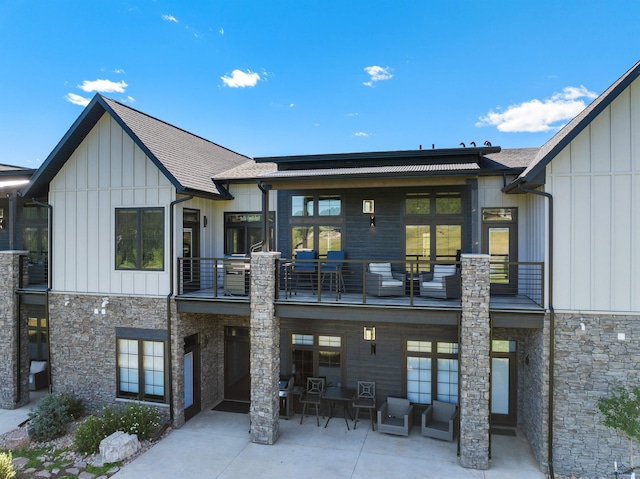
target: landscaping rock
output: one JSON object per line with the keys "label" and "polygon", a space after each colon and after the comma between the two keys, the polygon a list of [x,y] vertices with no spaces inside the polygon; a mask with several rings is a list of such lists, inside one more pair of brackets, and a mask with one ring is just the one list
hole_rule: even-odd
{"label": "landscaping rock", "polygon": [[131,435],[121,431],[117,431],[101,441],[99,448],[101,456],[106,463],[112,463],[121,461],[134,454],[141,448],[141,446],[136,435]]}
{"label": "landscaping rock", "polygon": [[15,470],[20,470],[24,468],[29,461],[29,458],[17,457],[12,460],[12,464]]}
{"label": "landscaping rock", "polygon": [[30,441],[27,428],[23,427],[10,432],[5,438],[5,449],[15,450],[29,447]]}

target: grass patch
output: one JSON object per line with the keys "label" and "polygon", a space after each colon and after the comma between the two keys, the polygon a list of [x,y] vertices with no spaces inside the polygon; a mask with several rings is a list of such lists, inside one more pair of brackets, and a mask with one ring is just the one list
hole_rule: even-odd
{"label": "grass patch", "polygon": [[106,475],[108,471],[115,467],[121,467],[122,463],[117,461],[116,463],[107,463],[100,467],[92,465],[87,465],[86,472],[93,474],[97,477],[102,475]]}
{"label": "grass patch", "polygon": [[[24,449],[19,449],[12,451],[12,455],[14,459],[20,457],[29,459],[27,465],[26,463],[25,469],[30,468],[38,468],[41,466],[43,461],[38,458],[42,457],[50,454],[51,448],[43,447],[44,448]],[[0,452],[9,452],[5,450],[1,450]]]}

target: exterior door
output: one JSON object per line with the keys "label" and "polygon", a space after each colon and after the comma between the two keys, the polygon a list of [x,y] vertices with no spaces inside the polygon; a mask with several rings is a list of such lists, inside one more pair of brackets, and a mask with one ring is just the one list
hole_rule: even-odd
{"label": "exterior door", "polygon": [[200,227],[200,223],[199,219],[200,215],[198,210],[183,209],[183,263],[182,274],[183,292],[195,291],[200,289],[200,264],[197,259],[200,255],[200,240],[199,236]]}
{"label": "exterior door", "polygon": [[490,254],[491,268],[491,294],[509,294],[514,295],[518,293],[517,240],[517,208],[484,208],[482,212],[483,254]]}
{"label": "exterior door", "polygon": [[517,424],[517,374],[516,341],[492,341],[491,374],[491,424],[495,425],[510,426],[515,427]]}
{"label": "exterior door", "polygon": [[197,334],[185,338],[184,343],[184,410],[185,420],[189,419],[199,412],[201,408],[200,393],[200,348]]}
{"label": "exterior door", "polygon": [[250,401],[250,347],[249,328],[234,327],[226,326],[225,331],[224,379],[225,383],[224,396],[225,399],[240,401]]}

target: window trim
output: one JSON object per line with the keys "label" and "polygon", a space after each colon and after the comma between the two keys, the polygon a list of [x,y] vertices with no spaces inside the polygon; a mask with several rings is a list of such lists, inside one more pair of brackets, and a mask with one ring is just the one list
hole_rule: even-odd
{"label": "window trim", "polygon": [[[313,376],[318,375],[319,369],[319,361],[320,357],[319,353],[323,351],[336,352],[340,353],[340,383],[345,385],[346,375],[346,339],[345,335],[328,332],[318,332],[314,333],[308,332],[293,331],[289,333],[289,364],[294,365],[294,350],[307,351],[313,352]],[[319,337],[340,338],[340,346],[319,345]],[[298,344],[293,342],[294,336],[313,336],[313,344]],[[304,379],[302,383],[296,382],[297,385],[307,386]]]}
{"label": "window trim", "polygon": [[[431,376],[430,380],[431,386],[431,391],[430,393],[432,401],[438,398],[438,359],[454,359],[458,361],[458,391],[456,397],[456,404],[459,404],[460,399],[459,395],[460,381],[460,344],[455,340],[450,340],[443,338],[437,339],[403,338],[403,385],[405,397],[409,397],[408,388],[408,377],[407,362],[409,357],[423,357],[431,359]],[[414,341],[431,344],[431,351],[427,352],[419,351],[408,351],[408,341]],[[457,348],[458,353],[444,353],[438,352],[438,344],[455,344]],[[416,403],[419,404],[426,404],[424,403]]]}
{"label": "window trim", "polygon": [[[166,228],[165,208],[162,206],[147,206],[143,207],[115,207],[114,230],[114,267],[116,271],[143,271],[148,272],[165,270],[166,242],[165,228]],[[132,268],[125,268],[118,265],[118,213],[122,211],[136,211],[136,230],[142,232],[143,228],[143,212],[148,211],[155,211],[153,210],[162,212],[162,229],[161,233],[162,255],[162,264],[160,268],[144,268],[142,265],[142,259],[144,254],[143,245],[144,239],[142,234],[137,235],[136,242],[136,246],[138,253],[136,256],[136,265]]]}
{"label": "window trim", "polygon": [[[168,369],[169,365],[168,356],[170,352],[166,330],[156,330],[121,327],[116,327],[115,353],[116,365],[116,391],[115,395],[117,400],[131,400],[147,402],[157,404],[168,404],[169,399],[168,388],[171,387],[169,383],[169,373]],[[161,343],[163,348],[163,375],[164,381],[162,398],[155,395],[147,395],[144,391],[144,358],[143,354],[144,342],[150,342]],[[120,388],[120,367],[118,363],[120,351],[120,340],[130,340],[137,341],[138,345],[138,393],[123,392]]]}
{"label": "window trim", "polygon": [[[340,192],[323,192],[293,191],[290,195],[288,201],[288,231],[287,229],[288,243],[287,247],[293,257],[295,251],[293,243],[293,232],[294,228],[308,228],[313,238],[313,245],[297,249],[311,249],[317,253],[320,253],[320,244],[321,228],[336,228],[340,233],[341,250],[345,244],[347,228],[345,226],[345,201],[344,194]],[[312,214],[306,214],[295,216],[293,214],[293,201],[294,197],[301,197],[309,199],[313,205],[313,209]],[[328,198],[340,200],[340,215],[321,215],[319,209],[320,205],[320,201]],[[304,213],[307,212],[306,206],[308,202],[303,202]]]}

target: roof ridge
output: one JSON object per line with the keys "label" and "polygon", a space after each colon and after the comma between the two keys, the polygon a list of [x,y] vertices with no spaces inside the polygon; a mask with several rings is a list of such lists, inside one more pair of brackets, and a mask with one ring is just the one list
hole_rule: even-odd
{"label": "roof ridge", "polygon": [[193,133],[185,129],[168,122],[118,101],[100,94],[97,94],[105,101],[115,103],[120,106],[155,121],[163,124],[169,127],[182,132],[190,136],[201,140],[220,148],[240,156],[250,159],[247,155],[240,153],[201,136]]}

